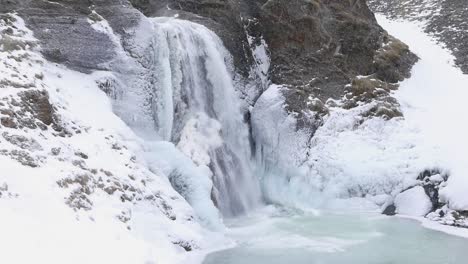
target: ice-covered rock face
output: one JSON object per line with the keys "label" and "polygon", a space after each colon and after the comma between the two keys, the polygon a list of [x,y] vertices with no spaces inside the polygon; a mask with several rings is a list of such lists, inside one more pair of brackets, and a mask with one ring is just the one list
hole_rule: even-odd
{"label": "ice-covered rock face", "polygon": [[[256,148],[257,175],[261,180],[263,193],[266,199],[270,202],[285,204],[292,206],[297,206],[301,199],[301,192],[295,187],[293,182],[299,177],[305,173],[301,166],[307,159],[307,146],[313,131],[305,128],[298,131],[296,118],[288,113],[285,108],[285,98],[282,93],[285,88],[280,86],[272,85],[261,95],[252,111],[252,116],[251,120],[253,136]],[[314,187],[310,185],[306,187],[312,192]]]}
{"label": "ice-covered rock face", "polygon": [[[272,86],[260,97],[252,112],[252,121],[253,135],[256,141],[256,154],[264,195],[269,201],[301,208],[305,208],[374,210],[383,205],[390,199],[393,191],[399,192],[413,184],[405,181],[416,178],[424,163],[411,158],[418,153],[411,148],[413,137],[402,138],[398,135],[410,134],[411,128],[403,126],[401,117],[388,120],[378,117],[367,117],[367,113],[379,103],[375,102],[350,109],[344,109],[340,107],[330,107],[329,112],[318,125],[297,130],[297,120],[294,114],[287,111],[285,99],[283,93],[289,88],[278,86]],[[306,114],[313,120],[318,113],[310,110]]]}
{"label": "ice-covered rock face", "polygon": [[[267,167],[272,173],[262,176],[266,196],[284,204],[330,207],[336,208],[337,203],[328,203],[334,199],[367,198],[384,209],[397,196],[398,205],[409,204],[409,209],[396,210],[402,214],[413,214],[412,207],[421,216],[446,204],[450,210],[466,210],[466,195],[462,195],[466,187],[466,155],[462,155],[466,149],[464,135],[467,128],[464,116],[454,117],[454,113],[462,113],[466,96],[466,75],[452,65],[453,59],[448,52],[439,46],[416,25],[406,22],[394,22],[378,17],[391,33],[400,35],[420,57],[421,61],[415,66],[412,77],[401,83],[401,89],[386,95],[386,89],[392,89],[388,83],[381,84],[375,76],[358,77],[349,87],[351,92],[345,95],[341,101],[329,101],[324,105],[330,110],[323,117],[323,124],[316,129],[310,138],[304,141],[303,130],[294,128],[296,113],[288,110],[286,98],[288,87],[273,86],[262,95],[254,107],[252,121],[261,161],[273,160]],[[434,167],[450,171],[448,181],[444,171],[441,183],[430,183],[437,178],[418,177],[421,172]],[[424,193],[399,196],[399,193],[414,186],[423,186]],[[389,43],[383,47],[384,53],[394,55],[390,47],[404,47],[399,43]],[[270,146],[275,146],[279,151],[268,151]],[[276,118],[268,118],[268,112],[273,112]],[[398,100],[403,106],[392,104]],[[277,171],[279,176],[269,177]],[[309,111],[303,116],[313,116]],[[313,110],[303,106],[302,110]],[[434,105],[443,106],[434,109]],[[387,98],[389,94],[395,98]],[[383,99],[383,105],[378,101]],[[277,124],[273,120],[280,120]]]}

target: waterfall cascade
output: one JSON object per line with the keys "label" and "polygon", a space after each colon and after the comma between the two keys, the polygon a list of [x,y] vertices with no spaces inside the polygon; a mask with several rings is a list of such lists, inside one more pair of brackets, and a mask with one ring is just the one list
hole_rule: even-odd
{"label": "waterfall cascade", "polygon": [[[261,202],[259,183],[254,174],[254,167],[249,139],[248,125],[243,121],[242,105],[233,83],[233,74],[230,68],[231,57],[216,34],[201,25],[172,18],[155,18],[154,23],[155,33],[151,47],[153,55],[151,64],[155,75],[152,94],[151,109],[157,131],[162,140],[172,142],[198,166],[209,168],[213,184],[211,198],[225,217],[243,213]],[[176,189],[184,184],[176,183]]]}

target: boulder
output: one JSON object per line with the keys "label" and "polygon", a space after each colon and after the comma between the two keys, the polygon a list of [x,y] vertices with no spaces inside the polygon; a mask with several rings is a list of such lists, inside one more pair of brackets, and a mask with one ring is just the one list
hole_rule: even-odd
{"label": "boulder", "polygon": [[420,186],[416,186],[397,195],[394,202],[395,204],[397,214],[412,216],[424,216],[429,213],[432,209],[432,203],[430,199],[426,194],[424,188]]}

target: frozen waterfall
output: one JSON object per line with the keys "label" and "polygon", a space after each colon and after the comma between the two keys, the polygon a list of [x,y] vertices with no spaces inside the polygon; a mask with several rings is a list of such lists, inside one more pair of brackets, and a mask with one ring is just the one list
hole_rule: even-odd
{"label": "frozen waterfall", "polygon": [[[213,186],[210,197],[224,216],[231,216],[241,214],[260,203],[261,199],[260,189],[254,173],[254,167],[249,139],[249,129],[243,118],[242,103],[233,84],[233,73],[230,68],[231,57],[218,37],[204,26],[187,21],[170,18],[155,18],[154,23],[155,31],[152,46],[152,71],[155,76],[152,88],[151,110],[157,131],[162,140],[173,142],[179,150],[191,159],[199,167],[205,167],[212,178]],[[180,173],[190,174],[190,171],[182,172],[176,168],[169,177],[175,188],[183,192],[187,181],[196,174],[181,176],[185,179],[180,182]]]}

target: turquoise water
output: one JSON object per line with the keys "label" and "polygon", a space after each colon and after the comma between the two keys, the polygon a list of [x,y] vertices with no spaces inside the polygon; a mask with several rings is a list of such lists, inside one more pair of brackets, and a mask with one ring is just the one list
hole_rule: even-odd
{"label": "turquoise water", "polygon": [[449,235],[422,227],[419,222],[413,220],[369,214],[353,215],[328,214],[317,216],[309,215],[282,217],[270,217],[246,219],[235,222],[231,227],[230,235],[239,242],[237,247],[213,253],[207,256],[203,264],[355,264],[453,264],[463,264],[468,263],[468,239]]}

